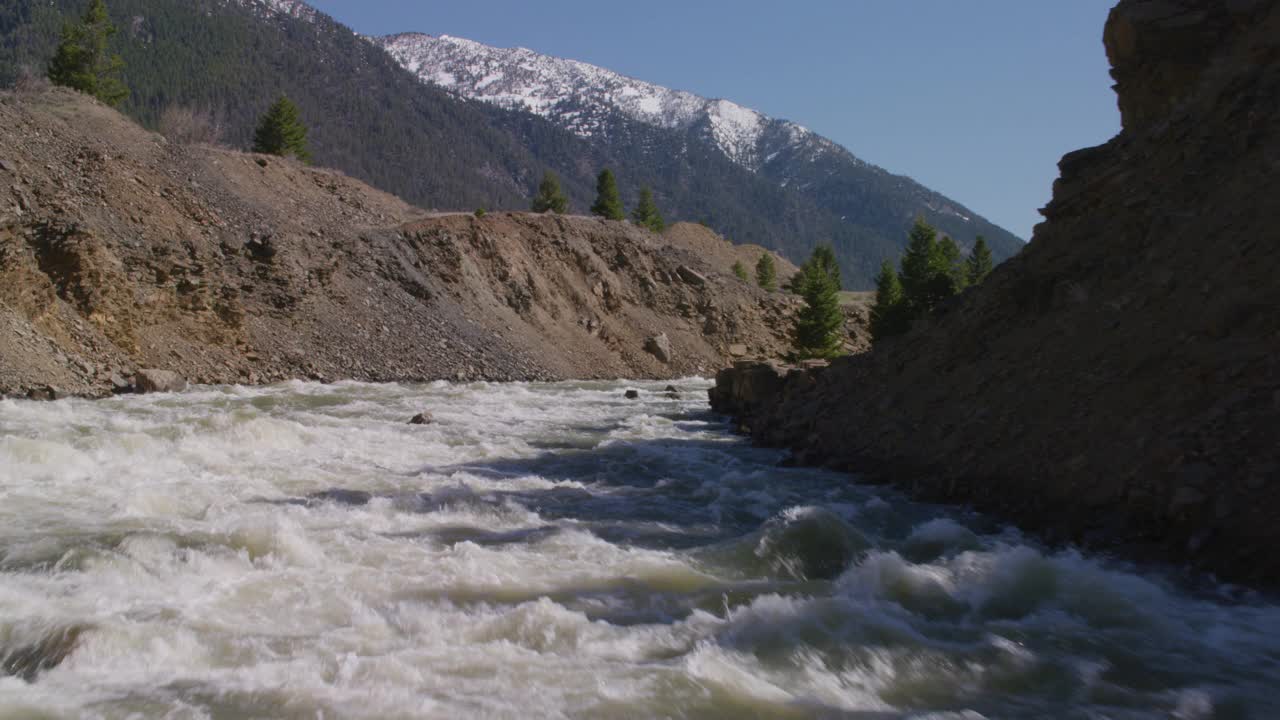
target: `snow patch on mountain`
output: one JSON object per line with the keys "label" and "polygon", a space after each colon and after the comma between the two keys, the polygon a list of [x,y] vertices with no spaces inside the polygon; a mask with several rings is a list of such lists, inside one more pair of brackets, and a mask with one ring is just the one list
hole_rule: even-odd
{"label": "snow patch on mountain", "polygon": [[598,137],[604,130],[609,113],[619,113],[632,120],[667,129],[686,129],[704,122],[713,142],[726,156],[737,163],[756,171],[766,153],[762,145],[767,130],[775,126],[784,128],[793,145],[809,144],[816,135],[793,123],[773,119],[728,100],[706,98],[687,92],[663,87],[582,62],[543,55],[524,48],[496,48],[463,38],[408,33],[375,38],[402,66],[422,79],[472,99],[539,114],[584,137]]}
{"label": "snow patch on mountain", "polygon": [[309,22],[316,22],[317,11],[302,0],[237,0],[243,5],[263,12],[284,15],[300,19]]}

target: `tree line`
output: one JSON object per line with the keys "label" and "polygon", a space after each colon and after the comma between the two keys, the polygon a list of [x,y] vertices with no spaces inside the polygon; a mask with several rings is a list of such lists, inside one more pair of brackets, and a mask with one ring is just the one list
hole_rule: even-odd
{"label": "tree line", "polygon": [[933,312],[937,307],[969,286],[980,284],[993,269],[992,255],[983,237],[978,235],[970,255],[965,259],[954,240],[947,236],[938,239],[936,230],[921,218],[917,218],[910,233],[908,246],[897,271],[889,260],[884,261],[876,281],[876,294],[870,317],[873,342],[906,333],[922,318]]}
{"label": "tree line", "polygon": [[[610,169],[606,168],[598,175],[596,200],[589,209],[592,214],[607,219],[619,221],[625,220],[626,216],[615,176]],[[566,214],[569,210],[569,201],[561,189],[558,176],[553,171],[546,171],[531,202],[531,211],[538,213]],[[651,189],[646,186],[641,188],[638,201],[631,214],[632,223],[658,233],[663,232],[666,224],[657,206]]]}

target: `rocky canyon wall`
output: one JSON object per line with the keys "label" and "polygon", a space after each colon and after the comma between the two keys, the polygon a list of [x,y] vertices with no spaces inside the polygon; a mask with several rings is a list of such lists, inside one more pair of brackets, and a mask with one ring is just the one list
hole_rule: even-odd
{"label": "rocky canyon wall", "polygon": [[1172,558],[1234,579],[1266,585],[1280,585],[1280,556],[1272,550],[1280,531],[1280,292],[1280,121],[1280,4],[1263,0],[1123,0],[1112,12],[1104,35],[1123,118],[1123,131],[1111,142],[1064,156],[1051,201],[1026,250],[997,269],[985,284],[958,297],[928,325],[862,356],[840,359],[824,370],[792,371],[745,363],[722,373],[712,401],[718,409],[735,414],[759,443],[793,448],[799,460],[861,471],[935,499],[966,502],[1047,532],[1056,539]]}

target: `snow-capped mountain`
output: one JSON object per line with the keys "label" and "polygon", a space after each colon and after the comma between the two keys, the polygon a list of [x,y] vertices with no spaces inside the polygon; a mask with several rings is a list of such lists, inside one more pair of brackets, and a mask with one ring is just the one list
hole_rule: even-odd
{"label": "snow-capped mountain", "polygon": [[528,111],[551,120],[583,137],[596,137],[605,127],[604,117],[615,112],[635,121],[667,129],[686,129],[701,124],[712,141],[730,160],[755,171],[784,148],[770,146],[766,140],[780,141],[792,146],[811,146],[814,151],[830,151],[834,146],[798,124],[774,119],[727,100],[705,98],[691,93],[659,86],[583,62],[547,56],[524,48],[496,48],[463,38],[408,33],[376,38],[401,65],[422,79],[468,97],[508,108]]}
{"label": "snow-capped mountain", "polygon": [[[318,148],[333,154],[335,163],[425,207],[522,209],[545,169],[557,172],[574,208],[582,212],[594,198],[595,176],[603,166],[614,169],[625,202],[633,202],[643,186],[651,188],[667,219],[703,222],[736,241],[768,246],[801,263],[818,243],[832,245],[849,287],[870,287],[882,261],[901,255],[913,219],[921,215],[965,248],[982,234],[998,260],[1018,252],[1022,241],[962,205],[913,181],[862,161],[845,148],[793,122],[772,118],[736,103],[663,87],[586,63],[547,56],[523,48],[503,49],[460,38],[410,34],[373,38],[357,34],[301,0],[218,0],[214,6],[236,7],[266,21],[282,44],[274,65],[296,68],[292,73],[277,73],[284,89],[308,101]],[[255,41],[247,46],[265,53],[270,48]],[[352,113],[342,118],[328,117],[341,109]]]}
{"label": "snow-capped mountain", "polygon": [[[773,118],[725,99],[711,99],[636,79],[584,62],[548,56],[523,48],[497,48],[463,38],[404,33],[373,39],[405,68],[424,81],[472,99],[541,116],[581,137],[606,144],[614,139],[606,136],[619,117],[653,127],[683,132],[704,140],[736,164],[779,185],[816,198],[843,219],[858,222],[853,213],[865,213],[866,202],[856,196],[868,186],[896,186],[895,192],[914,198],[899,220],[904,223],[920,213],[947,220],[945,229],[966,244],[977,234],[984,234],[999,247],[998,255],[1013,254],[1021,243],[1009,233],[991,225],[957,203],[910,180],[864,162],[843,147],[793,122]],[[843,199],[836,187],[852,194]]]}

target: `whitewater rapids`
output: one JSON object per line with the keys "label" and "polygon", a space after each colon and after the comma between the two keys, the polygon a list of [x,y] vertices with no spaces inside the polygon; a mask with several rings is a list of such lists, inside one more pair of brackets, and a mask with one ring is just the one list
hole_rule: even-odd
{"label": "whitewater rapids", "polygon": [[[1004,718],[1280,718],[1280,607],[1236,589],[1177,585],[1157,572],[1042,547],[1003,526],[952,510],[908,502],[891,492],[822,471],[779,467],[780,453],[751,448],[707,409],[705,380],[687,380],[673,399],[656,383],[401,385],[288,383],[265,388],[201,387],[187,393],[48,403],[0,400],[0,718],[705,718],[790,717],[955,719]],[[424,409],[436,417],[431,426],[405,423]],[[639,401],[622,397],[628,386],[642,389]]]}

